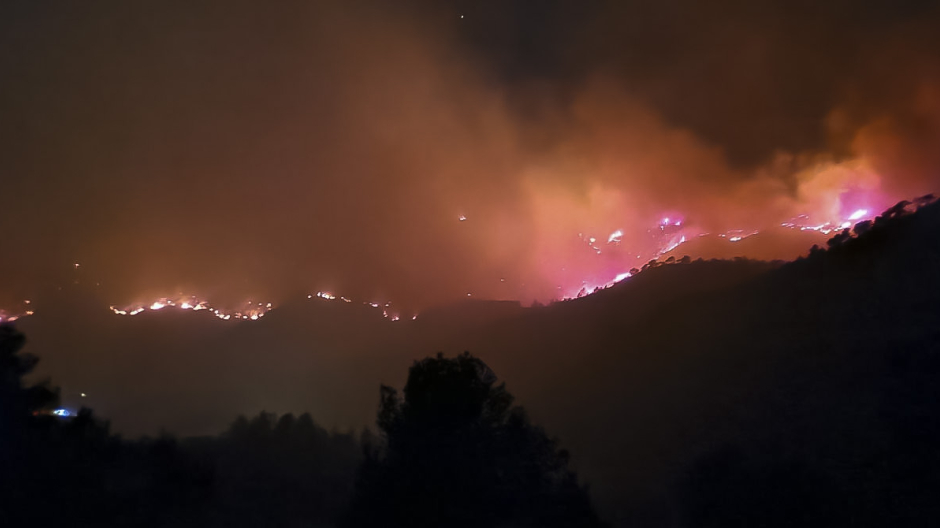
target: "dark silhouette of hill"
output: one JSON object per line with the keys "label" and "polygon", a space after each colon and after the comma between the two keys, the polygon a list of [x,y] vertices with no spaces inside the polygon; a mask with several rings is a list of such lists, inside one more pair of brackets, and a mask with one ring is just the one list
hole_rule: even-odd
{"label": "dark silhouette of hill", "polygon": [[[923,199],[917,209],[905,204],[791,263],[740,260],[657,263],[629,280],[585,298],[540,307],[499,310],[499,316],[465,317],[459,308],[436,320],[395,323],[351,310],[348,316],[276,310],[258,324],[214,325],[157,317],[137,322],[113,317],[86,326],[80,317],[66,322],[38,315],[20,322],[34,343],[28,347],[65,389],[88,387],[90,403],[124,432],[156,432],[161,425],[181,433],[208,433],[222,429],[234,413],[256,415],[265,408],[284,412],[309,410],[325,424],[360,427],[371,423],[378,384],[403,385],[402,365],[436,352],[470,350],[500,374],[536,423],[557,435],[572,454],[571,465],[589,483],[603,518],[623,526],[846,525],[915,525],[934,518],[931,506],[938,478],[932,468],[938,418],[935,389],[940,291],[940,205]],[[772,504],[803,504],[801,517],[789,516]],[[323,301],[315,310],[336,307]]]}
{"label": "dark silhouette of hill", "polygon": [[[770,269],[752,262],[697,262],[652,268],[618,287],[584,299],[552,306],[523,323],[494,328],[468,347],[489,345],[487,361],[514,382],[517,394],[539,421],[558,433],[577,456],[575,462],[615,521],[628,525],[658,526],[676,522],[676,487],[692,486],[686,474],[713,452],[732,449],[741,454],[738,487],[702,508],[707,513],[720,506],[730,512],[713,524],[696,510],[684,512],[690,525],[734,526],[737,518],[750,519],[741,526],[761,524],[735,510],[750,486],[773,484],[740,477],[788,469],[794,498],[809,490],[832,516],[815,525],[837,525],[854,515],[875,526],[935,519],[922,497],[937,492],[901,468],[912,466],[906,443],[896,443],[899,423],[907,424],[908,441],[930,446],[938,413],[934,389],[924,381],[940,375],[936,359],[940,314],[940,236],[940,206],[933,202],[909,214],[899,209],[882,217],[860,236],[835,242],[828,251],[814,250],[807,258]],[[781,525],[813,525],[804,518],[776,516]],[[879,460],[897,466],[889,472],[877,472],[871,466]],[[741,506],[758,512],[778,498],[770,493],[763,504]],[[712,480],[698,489],[720,489]],[[826,482],[826,492],[811,482]]]}
{"label": "dark silhouette of hill", "polygon": [[524,310],[519,301],[500,301],[468,299],[457,303],[436,307],[426,310],[421,313],[419,326],[428,329],[435,328],[439,331],[452,331],[460,327],[485,325],[499,320],[513,318],[521,315]]}

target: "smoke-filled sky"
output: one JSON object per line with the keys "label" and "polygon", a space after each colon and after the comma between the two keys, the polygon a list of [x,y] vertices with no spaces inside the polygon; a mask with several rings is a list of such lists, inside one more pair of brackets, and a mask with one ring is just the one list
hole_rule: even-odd
{"label": "smoke-filled sky", "polygon": [[50,2],[25,0],[0,3],[0,226],[4,233],[0,259],[0,299],[20,299],[70,280],[97,284],[102,297],[120,304],[183,291],[229,303],[251,298],[277,301],[320,290],[417,307],[463,298],[546,299],[614,276],[655,256],[664,226],[687,235],[764,230],[803,214],[807,225],[840,224],[861,208],[874,213],[897,201],[938,190],[940,179],[940,8],[935,1],[812,2],[572,1],[281,1]]}

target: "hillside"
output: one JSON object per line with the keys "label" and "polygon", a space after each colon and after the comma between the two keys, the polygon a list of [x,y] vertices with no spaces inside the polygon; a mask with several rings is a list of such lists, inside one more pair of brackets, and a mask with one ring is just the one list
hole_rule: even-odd
{"label": "hillside", "polygon": [[[931,447],[940,437],[940,410],[934,381],[940,374],[940,205],[925,200],[915,212],[900,208],[833,241],[827,250],[817,249],[796,262],[702,261],[652,266],[631,279],[586,298],[525,309],[516,304],[475,302],[431,311],[415,320],[392,323],[363,306],[305,302],[286,306],[254,324],[227,325],[211,317],[196,319],[158,313],[132,320],[89,314],[77,318],[40,314],[21,323],[31,340],[29,350],[43,357],[42,367],[67,391],[89,392],[88,403],[128,434],[153,433],[161,427],[187,435],[219,431],[238,413],[309,411],[322,423],[347,428],[372,424],[380,382],[399,386],[410,362],[440,350],[451,354],[467,349],[485,361],[508,386],[537,422],[561,438],[582,478],[589,483],[602,513],[617,525],[660,526],[734,504],[757,511],[768,507],[760,494],[738,502],[728,498],[747,492],[748,475],[780,473],[782,489],[811,513],[813,504],[849,504],[864,499],[863,517],[875,525],[893,524],[904,516],[927,515],[935,474],[917,474],[908,468],[939,462]],[[779,518],[799,524],[802,520],[780,513]]]}

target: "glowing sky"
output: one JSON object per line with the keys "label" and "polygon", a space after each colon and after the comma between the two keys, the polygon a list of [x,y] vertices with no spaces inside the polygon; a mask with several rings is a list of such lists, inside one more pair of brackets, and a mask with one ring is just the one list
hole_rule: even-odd
{"label": "glowing sky", "polygon": [[[338,291],[360,302],[387,302],[417,308],[461,298],[547,299],[610,280],[683,239],[707,233],[738,239],[789,223],[799,226],[839,226],[940,186],[940,8],[931,3],[857,2],[675,2],[247,2],[5,2],[0,8],[0,170],[4,242],[0,255],[0,306],[42,297],[43,291],[76,281],[94,285],[106,301],[121,307],[185,294],[236,308],[248,299],[275,301],[319,291]],[[741,245],[756,256],[795,256],[790,246],[761,247]]]}

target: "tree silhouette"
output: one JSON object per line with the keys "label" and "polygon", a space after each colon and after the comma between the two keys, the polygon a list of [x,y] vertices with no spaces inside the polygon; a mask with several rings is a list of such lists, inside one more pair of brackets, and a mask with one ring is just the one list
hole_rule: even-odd
{"label": "tree silhouette", "polygon": [[578,485],[575,474],[567,469],[568,455],[539,428],[531,425],[523,409],[512,405],[513,398],[503,384],[494,387],[495,375],[482,361],[466,353],[450,360],[440,355],[413,364],[401,399],[395,389],[382,385],[377,422],[385,444],[368,449],[359,474],[355,495],[345,524],[350,527],[369,526],[449,527],[504,526],[600,526],[585,489]]}
{"label": "tree silhouette", "polygon": [[201,502],[211,479],[211,471],[183,455],[172,440],[126,442],[111,434],[107,425],[94,418],[91,410],[82,408],[74,417],[63,419],[48,413],[58,402],[58,393],[44,384],[25,386],[22,378],[32,371],[39,360],[33,356],[19,353],[27,340],[11,325],[0,325],[0,523],[4,526],[165,526],[169,519],[188,517]]}
{"label": "tree silhouette", "polygon": [[[17,331],[11,324],[0,325],[0,424],[4,431],[9,431],[16,426],[32,419],[34,413],[53,408],[58,402],[58,394],[43,384],[25,387],[21,379],[34,369],[39,360],[35,356],[20,353],[26,341],[25,336]],[[9,438],[5,433],[2,438]]]}

